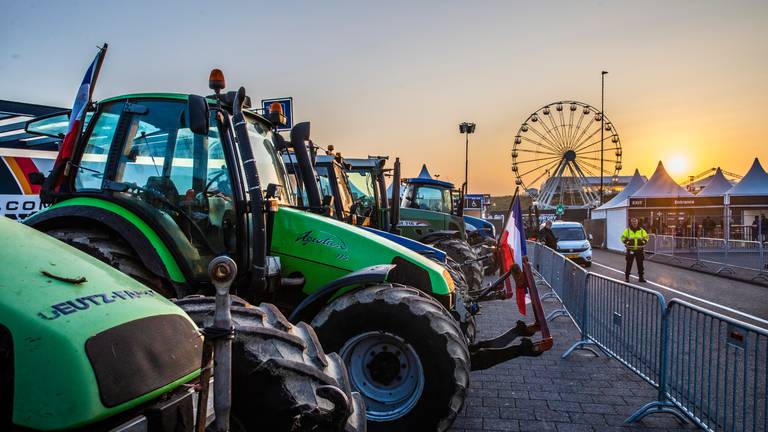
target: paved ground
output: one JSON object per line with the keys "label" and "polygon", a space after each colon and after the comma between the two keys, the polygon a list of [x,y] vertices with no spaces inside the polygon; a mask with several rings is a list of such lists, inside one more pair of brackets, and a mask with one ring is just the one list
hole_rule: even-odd
{"label": "paved ground", "polygon": [[[669,415],[651,416],[634,425],[624,425],[624,420],[642,405],[655,399],[654,389],[616,361],[601,355],[598,359],[587,353],[574,355],[566,361],[559,357],[579,336],[577,329],[568,318],[562,317],[550,324],[555,342],[553,349],[537,358],[518,358],[485,371],[473,372],[468,396],[463,410],[452,427],[452,432],[477,431],[595,431],[696,430],[691,425],[682,425]],[[482,314],[479,318],[481,337],[486,338],[496,336],[513,325],[520,317],[513,301],[494,301],[483,304]],[[546,311],[553,309],[558,303],[546,302],[544,306]]]}
{"label": "paved ground", "polygon": [[[762,327],[768,327],[768,287],[734,280],[696,271],[645,260],[646,271],[645,277],[649,282],[645,284],[638,283],[636,276],[632,276],[632,282],[660,292],[667,300],[678,298]],[[588,270],[596,273],[623,280],[625,262],[624,255],[603,250],[593,250],[594,265]],[[757,320],[746,317],[740,312],[755,316]],[[637,275],[635,266],[632,275]]]}

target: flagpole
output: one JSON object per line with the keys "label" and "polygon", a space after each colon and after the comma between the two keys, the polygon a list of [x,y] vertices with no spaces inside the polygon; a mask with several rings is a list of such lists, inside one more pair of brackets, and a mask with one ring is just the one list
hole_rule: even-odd
{"label": "flagpole", "polygon": [[89,91],[89,103],[91,102],[93,91],[95,87],[95,84],[98,79],[100,72],[101,67],[103,63],[108,47],[108,43],[105,42],[100,49],[100,54],[96,66],[94,73],[93,79]]}
{"label": "flagpole", "polygon": [[[506,218],[504,221],[504,227],[508,223],[508,219],[510,216],[515,200],[518,196],[519,186],[516,186],[514,194],[507,211]],[[500,235],[498,239],[497,237],[497,248],[501,247],[501,237]]]}
{"label": "flagpole", "polygon": [[515,191],[513,195],[512,201],[510,203],[507,214],[509,214],[511,211],[514,204],[515,198],[518,198],[519,186],[516,186]]}

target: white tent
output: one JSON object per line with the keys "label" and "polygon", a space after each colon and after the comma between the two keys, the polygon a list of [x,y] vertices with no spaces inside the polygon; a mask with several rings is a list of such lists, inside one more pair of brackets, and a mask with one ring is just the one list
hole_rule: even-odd
{"label": "white tent", "polygon": [[736,223],[746,224],[750,224],[754,217],[762,215],[768,207],[768,175],[761,165],[756,157],[749,171],[746,174],[739,182],[726,192],[730,209],[740,209],[741,211],[733,213],[740,214],[740,222]]}
{"label": "white tent", "polygon": [[649,180],[639,189],[631,195],[631,199],[646,198],[669,198],[692,197],[693,195],[674,181],[669,175],[665,169],[662,162],[660,160],[656,170]]}
{"label": "white tent", "polygon": [[592,219],[606,219],[606,247],[615,250],[623,250],[623,245],[620,241],[620,236],[626,225],[629,202],[629,197],[643,186],[646,182],[646,178],[636,169],[632,178],[625,188],[610,200],[601,206],[592,211]]}
{"label": "white tent", "polygon": [[636,169],[629,183],[615,196],[610,200],[592,211],[592,219],[602,219],[606,217],[605,212],[610,209],[617,207],[627,207],[629,197],[643,186],[648,180],[638,172],[640,171]]}
{"label": "white tent", "polygon": [[732,196],[768,196],[768,175],[761,165],[758,159],[756,157],[750,169],[744,177],[735,185],[727,191],[727,195]]}
{"label": "white tent", "polygon": [[720,196],[724,195],[727,191],[733,187],[730,181],[726,179],[722,172],[722,170],[718,167],[715,173],[712,177],[708,184],[696,195],[699,196]]}

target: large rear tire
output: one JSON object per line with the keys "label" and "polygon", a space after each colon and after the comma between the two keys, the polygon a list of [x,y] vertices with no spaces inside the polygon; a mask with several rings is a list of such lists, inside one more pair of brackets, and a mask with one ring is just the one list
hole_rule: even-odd
{"label": "large rear tire", "polygon": [[[264,303],[257,307],[233,300],[231,311],[235,329],[235,336],[232,347],[233,351],[233,414],[246,430],[302,430],[361,432],[366,430],[365,405],[360,393],[352,392],[345,365],[336,353],[326,355],[313,329],[304,322],[292,325],[274,305]],[[311,416],[301,416],[314,407],[325,409],[338,408],[330,401],[318,396],[318,388],[327,384],[341,389],[349,402],[351,413],[348,418],[342,411],[335,422],[314,424]],[[194,296],[175,301],[201,328],[213,324],[214,300],[210,297]]]}
{"label": "large rear tire", "polygon": [[469,381],[470,361],[466,340],[449,312],[433,299],[414,288],[393,284],[379,284],[338,297],[313,319],[312,324],[326,349],[338,351],[348,366],[353,387],[361,393],[366,400],[369,429],[373,431],[444,431],[450,426],[463,404]]}
{"label": "large rear tire", "polygon": [[436,242],[433,246],[443,251],[460,265],[466,279],[470,295],[478,293],[482,288],[483,276],[484,278],[482,265],[477,259],[477,255],[470,245],[464,240],[453,238],[445,238]]}

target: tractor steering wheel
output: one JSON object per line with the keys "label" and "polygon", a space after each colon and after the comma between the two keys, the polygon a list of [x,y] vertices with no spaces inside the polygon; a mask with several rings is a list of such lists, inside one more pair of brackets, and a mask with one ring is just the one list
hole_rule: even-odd
{"label": "tractor steering wheel", "polygon": [[209,190],[213,183],[217,181],[221,177],[226,174],[227,174],[227,170],[222,168],[219,172],[212,176],[204,188],[200,193],[201,198],[206,198],[215,195],[210,193]]}

